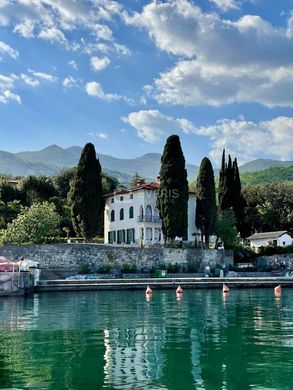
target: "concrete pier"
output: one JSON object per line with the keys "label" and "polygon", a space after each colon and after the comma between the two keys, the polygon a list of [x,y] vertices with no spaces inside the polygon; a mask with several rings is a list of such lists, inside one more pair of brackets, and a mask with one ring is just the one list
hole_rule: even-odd
{"label": "concrete pier", "polygon": [[280,284],[284,287],[293,287],[293,278],[280,277],[246,278],[242,277],[224,278],[220,278],[158,278],[136,279],[108,279],[86,280],[42,280],[37,283],[35,291],[39,292],[56,291],[86,291],[109,290],[128,290],[145,289],[148,285],[153,289],[173,289],[179,285],[184,289],[222,288],[223,283],[227,284],[231,289],[236,288],[272,288]]}

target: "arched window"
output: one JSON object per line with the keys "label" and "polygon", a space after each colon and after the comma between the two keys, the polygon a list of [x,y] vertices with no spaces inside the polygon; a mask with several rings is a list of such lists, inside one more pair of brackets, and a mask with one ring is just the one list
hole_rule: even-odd
{"label": "arched window", "polygon": [[113,209],[111,212],[111,222],[114,222],[115,220],[115,212]]}
{"label": "arched window", "polygon": [[134,217],[134,212],[133,207],[132,205],[129,209],[129,219],[135,218]]}
{"label": "arched window", "polygon": [[145,211],[145,217],[144,217],[146,222],[152,222],[152,209],[150,205],[147,205]]}
{"label": "arched window", "polygon": [[124,210],[122,207],[120,210],[120,220],[124,220]]}

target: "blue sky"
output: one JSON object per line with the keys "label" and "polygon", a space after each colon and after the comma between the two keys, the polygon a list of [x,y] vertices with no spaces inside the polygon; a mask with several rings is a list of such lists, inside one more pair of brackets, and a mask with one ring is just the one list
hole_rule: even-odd
{"label": "blue sky", "polygon": [[223,147],[242,163],[258,158],[293,160],[293,0],[255,0],[168,0],[164,1],[64,0],[0,0],[0,149],[10,151],[37,150],[54,143],[64,147],[94,142],[97,152],[130,158],[149,152],[161,152],[167,136],[176,132],[180,137],[187,162],[198,164],[205,155],[217,166]]}

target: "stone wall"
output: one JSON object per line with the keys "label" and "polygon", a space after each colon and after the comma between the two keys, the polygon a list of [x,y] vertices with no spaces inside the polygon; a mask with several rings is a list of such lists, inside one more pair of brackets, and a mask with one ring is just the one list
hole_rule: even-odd
{"label": "stone wall", "polygon": [[22,256],[31,260],[38,261],[42,270],[42,277],[50,278],[63,277],[76,274],[86,268],[93,272],[98,272],[102,265],[111,265],[112,269],[119,271],[126,264],[140,270],[157,269],[169,264],[175,265],[176,264],[187,270],[191,269],[203,272],[206,265],[210,265],[212,270],[218,262],[218,264],[233,264],[233,252],[220,250],[204,250],[189,248],[183,249],[159,247],[147,248],[115,246],[111,246],[94,244],[73,243],[75,244],[61,244],[18,246],[0,246],[0,256],[4,256],[10,260],[14,260]]}
{"label": "stone wall", "polygon": [[33,275],[28,272],[4,272],[0,274],[0,296],[16,296],[23,295],[27,294],[32,291],[34,283]]}
{"label": "stone wall", "polygon": [[[257,270],[262,271],[267,271],[276,268],[276,264],[277,263],[285,262],[286,266],[286,270],[291,271],[293,271],[293,253],[289,254],[276,254],[272,256],[258,256],[256,260],[256,266]],[[276,259],[278,259],[278,261],[276,262]]]}

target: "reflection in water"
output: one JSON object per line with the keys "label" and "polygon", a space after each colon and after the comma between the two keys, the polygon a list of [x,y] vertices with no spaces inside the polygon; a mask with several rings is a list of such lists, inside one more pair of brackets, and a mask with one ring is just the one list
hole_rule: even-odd
{"label": "reflection in water", "polygon": [[282,299],[276,299],[270,290],[234,290],[224,296],[221,291],[206,291],[187,290],[179,297],[172,291],[156,291],[148,302],[142,292],[112,292],[56,293],[36,295],[29,299],[19,298],[0,299],[0,388],[43,389],[166,389],[170,390],[183,389],[222,390],[249,389],[293,389],[292,373],[293,321],[293,290],[283,290]]}

